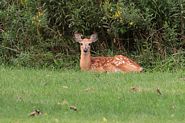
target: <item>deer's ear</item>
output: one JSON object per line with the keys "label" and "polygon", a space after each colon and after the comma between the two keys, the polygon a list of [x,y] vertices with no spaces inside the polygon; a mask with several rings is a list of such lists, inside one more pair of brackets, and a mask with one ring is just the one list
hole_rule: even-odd
{"label": "deer's ear", "polygon": [[76,42],[81,42],[82,40],[82,34],[78,33],[74,33],[74,38]]}
{"label": "deer's ear", "polygon": [[91,42],[94,42],[98,40],[98,36],[97,33],[95,33],[91,35],[90,38]]}

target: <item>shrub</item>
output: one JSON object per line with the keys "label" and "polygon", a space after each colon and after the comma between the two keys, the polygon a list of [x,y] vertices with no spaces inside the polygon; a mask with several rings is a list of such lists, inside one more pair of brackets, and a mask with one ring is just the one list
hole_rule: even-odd
{"label": "shrub", "polygon": [[[92,46],[92,53],[99,55],[113,55],[118,53],[128,55],[138,60],[141,64],[147,68],[154,68],[158,65],[157,61],[164,61],[168,60],[177,53],[183,52],[184,44],[184,38],[185,24],[184,13],[185,3],[184,1],[164,0],[143,0],[139,1],[131,0],[121,0],[117,1],[107,0],[76,0],[70,1],[62,0],[41,0],[37,1],[21,0],[1,0],[0,5],[0,56],[1,54],[0,62],[5,63],[14,64],[22,66],[29,66],[33,67],[44,66],[51,66],[60,68],[63,67],[73,67],[78,62],[79,48],[78,44],[73,42],[73,32],[80,32],[85,35],[89,35],[96,31],[99,35],[99,41]],[[184,57],[177,56],[183,62]]]}

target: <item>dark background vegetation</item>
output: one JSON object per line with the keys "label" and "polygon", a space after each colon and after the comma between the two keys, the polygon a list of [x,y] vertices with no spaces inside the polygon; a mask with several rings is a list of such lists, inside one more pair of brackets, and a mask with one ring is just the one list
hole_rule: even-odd
{"label": "dark background vegetation", "polygon": [[92,45],[92,55],[95,56],[99,55],[103,56],[112,56],[116,54],[120,54],[125,55],[137,61],[148,70],[175,70],[182,69],[185,65],[185,54],[184,50],[185,46],[185,0],[36,0],[0,0],[0,63],[10,65],[30,67],[72,68],[77,67],[79,62],[79,44],[74,42],[73,37],[74,32],[81,32],[85,36],[89,36],[94,32],[98,33],[99,40]]}

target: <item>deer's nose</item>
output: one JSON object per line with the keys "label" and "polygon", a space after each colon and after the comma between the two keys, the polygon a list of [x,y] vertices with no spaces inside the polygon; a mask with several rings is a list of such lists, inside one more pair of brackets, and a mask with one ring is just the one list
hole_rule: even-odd
{"label": "deer's nose", "polygon": [[82,50],[86,53],[88,50],[89,49],[86,49]]}

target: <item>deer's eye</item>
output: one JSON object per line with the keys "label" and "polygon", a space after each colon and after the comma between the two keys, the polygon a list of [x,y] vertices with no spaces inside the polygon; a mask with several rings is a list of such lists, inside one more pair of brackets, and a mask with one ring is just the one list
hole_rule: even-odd
{"label": "deer's eye", "polygon": [[84,43],[80,43],[81,47],[83,44]]}

